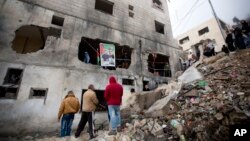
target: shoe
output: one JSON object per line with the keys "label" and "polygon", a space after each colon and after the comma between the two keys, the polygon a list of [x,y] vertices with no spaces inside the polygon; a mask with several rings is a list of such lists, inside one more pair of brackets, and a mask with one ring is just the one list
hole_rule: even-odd
{"label": "shoe", "polygon": [[122,128],[121,127],[117,127],[117,132],[122,132]]}
{"label": "shoe", "polygon": [[116,131],[112,130],[107,134],[110,135],[116,135],[118,133]]}
{"label": "shoe", "polygon": [[91,135],[90,138],[90,140],[96,137],[97,136]]}
{"label": "shoe", "polygon": [[76,135],[75,133],[75,138],[77,138],[81,135]]}

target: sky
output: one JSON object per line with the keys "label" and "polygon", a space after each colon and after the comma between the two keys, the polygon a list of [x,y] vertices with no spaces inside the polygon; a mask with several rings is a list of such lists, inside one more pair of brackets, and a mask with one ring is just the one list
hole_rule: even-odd
{"label": "sky", "polygon": [[[173,36],[175,37],[179,35],[208,20],[212,18],[213,16],[211,8],[209,5],[208,0],[166,0],[171,2],[168,3],[168,4],[171,23],[173,32]],[[218,17],[228,24],[233,25],[233,17],[236,17],[241,20],[241,19],[245,19],[246,17],[250,17],[250,0],[211,0],[213,6]]]}

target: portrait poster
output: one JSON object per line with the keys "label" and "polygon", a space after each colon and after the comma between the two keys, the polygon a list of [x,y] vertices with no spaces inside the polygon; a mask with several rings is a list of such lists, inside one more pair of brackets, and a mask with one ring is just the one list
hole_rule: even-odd
{"label": "portrait poster", "polygon": [[109,44],[101,43],[99,44],[100,56],[101,62],[101,66],[114,67],[115,67],[115,46],[113,44]]}

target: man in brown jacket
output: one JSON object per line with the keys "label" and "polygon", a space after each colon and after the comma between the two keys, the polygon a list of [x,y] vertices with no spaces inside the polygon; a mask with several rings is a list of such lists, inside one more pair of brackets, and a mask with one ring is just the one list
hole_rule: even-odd
{"label": "man in brown jacket", "polygon": [[98,100],[94,91],[95,89],[93,85],[91,83],[88,87],[88,90],[83,94],[83,98],[82,113],[81,119],[78,125],[77,132],[76,130],[75,136],[76,138],[80,136],[80,134],[84,128],[87,122],[88,122],[89,126],[89,131],[90,139],[94,138],[93,127],[92,122],[93,124],[92,117],[92,112],[94,112],[98,104]]}
{"label": "man in brown jacket", "polygon": [[68,136],[70,136],[72,123],[73,123],[74,115],[75,113],[79,111],[79,109],[80,105],[78,100],[75,96],[73,92],[74,91],[69,91],[68,93],[62,102],[58,113],[58,120],[59,122],[61,117],[63,113],[63,116],[61,122],[61,137]]}

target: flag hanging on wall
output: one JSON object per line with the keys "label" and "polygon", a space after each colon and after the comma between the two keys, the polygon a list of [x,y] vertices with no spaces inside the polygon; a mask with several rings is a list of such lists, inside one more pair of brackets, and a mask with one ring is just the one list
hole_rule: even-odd
{"label": "flag hanging on wall", "polygon": [[100,52],[101,66],[108,66],[115,67],[115,46],[112,44],[107,44],[101,43],[99,44]]}

